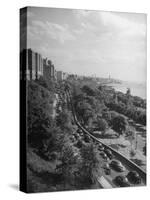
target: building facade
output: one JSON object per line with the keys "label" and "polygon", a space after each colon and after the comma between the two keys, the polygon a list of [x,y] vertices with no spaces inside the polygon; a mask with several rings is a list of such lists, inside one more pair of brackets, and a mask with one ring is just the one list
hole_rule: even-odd
{"label": "building facade", "polygon": [[35,53],[35,57],[36,67],[36,79],[39,79],[41,75],[42,77],[43,75],[43,60],[41,55],[37,53]]}
{"label": "building facade", "polygon": [[57,81],[62,81],[63,79],[63,72],[61,71],[57,71]]}
{"label": "building facade", "polygon": [[52,60],[48,60],[47,58],[45,59],[43,59],[43,76],[47,78],[48,79],[55,80],[55,70],[54,66],[51,61]]}
{"label": "building facade", "polygon": [[41,55],[31,50],[33,49],[24,49],[21,53],[20,58],[21,74],[21,75],[23,79],[32,80],[39,79],[39,77],[43,75],[43,60]]}
{"label": "building facade", "polygon": [[57,71],[57,81],[62,81],[67,79],[68,75],[67,73],[61,71]]}

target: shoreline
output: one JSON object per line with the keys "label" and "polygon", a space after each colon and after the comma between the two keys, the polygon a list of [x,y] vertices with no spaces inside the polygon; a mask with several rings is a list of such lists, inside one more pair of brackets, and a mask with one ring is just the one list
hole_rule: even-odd
{"label": "shoreline", "polygon": [[[102,84],[108,87],[110,87],[116,91],[114,92],[122,92],[120,93],[125,94],[127,90],[127,88],[130,88],[131,90],[131,96],[133,97],[137,97],[143,99],[141,100],[145,100],[147,99],[146,84],[145,87],[142,83],[142,86],[139,82],[139,85],[138,83],[134,83],[134,85],[130,85],[130,83],[123,82],[117,83],[114,82],[110,83],[104,83]],[[140,90],[139,89],[138,85],[141,86],[140,88],[141,92],[141,94],[142,95],[136,94],[140,92],[136,92]],[[144,87],[144,89],[142,88]]]}

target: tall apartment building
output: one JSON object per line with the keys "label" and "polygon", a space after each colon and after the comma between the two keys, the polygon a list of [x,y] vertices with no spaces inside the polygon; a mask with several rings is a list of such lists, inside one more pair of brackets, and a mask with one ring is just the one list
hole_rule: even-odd
{"label": "tall apartment building", "polygon": [[35,53],[35,57],[36,67],[36,79],[40,79],[38,78],[43,75],[43,60],[41,55],[37,53]]}
{"label": "tall apartment building", "polygon": [[62,81],[63,79],[63,72],[61,71],[57,71],[57,81]]}
{"label": "tall apartment building", "polygon": [[65,72],[63,72],[63,80],[66,80],[68,78],[68,74]]}
{"label": "tall apartment building", "polygon": [[51,73],[51,78],[54,78],[55,68],[54,70],[54,65],[52,63],[50,67],[51,71],[50,69]]}
{"label": "tall apartment building", "polygon": [[52,60],[48,60],[47,58],[43,60],[43,70],[44,68],[43,73],[44,77],[46,77],[46,78],[54,80],[55,78],[55,70],[54,66],[51,61]]}
{"label": "tall apartment building", "polygon": [[62,81],[67,79],[68,75],[67,73],[61,71],[57,71],[57,79],[58,81]]}
{"label": "tall apartment building", "polygon": [[58,81],[57,80],[57,72],[54,68],[54,80]]}
{"label": "tall apartment building", "polygon": [[39,78],[39,77],[43,75],[43,60],[41,55],[31,50],[33,49],[24,49],[21,53],[20,58],[21,72],[23,77],[21,78],[24,78],[28,80],[34,80]]}
{"label": "tall apartment building", "polygon": [[43,60],[43,76],[48,79],[50,79],[50,69],[49,64],[50,66],[50,60],[49,62],[47,58],[46,58],[44,59]]}

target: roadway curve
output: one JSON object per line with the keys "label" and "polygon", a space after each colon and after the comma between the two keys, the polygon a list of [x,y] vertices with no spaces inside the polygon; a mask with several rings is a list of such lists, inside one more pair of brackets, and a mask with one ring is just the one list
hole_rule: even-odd
{"label": "roadway curve", "polygon": [[137,171],[137,172],[141,177],[143,181],[144,184],[146,184],[146,172],[141,169],[140,167],[130,160],[128,159],[123,155],[109,146],[100,141],[100,140],[91,134],[86,128],[81,125],[77,118],[74,107],[72,101],[72,97],[70,93],[70,90],[67,88],[65,89],[68,101],[70,103],[72,112],[73,114],[74,120],[76,124],[82,131],[88,135],[95,141],[102,144],[104,147],[112,151],[112,152],[116,159],[117,159],[127,166],[132,170]]}

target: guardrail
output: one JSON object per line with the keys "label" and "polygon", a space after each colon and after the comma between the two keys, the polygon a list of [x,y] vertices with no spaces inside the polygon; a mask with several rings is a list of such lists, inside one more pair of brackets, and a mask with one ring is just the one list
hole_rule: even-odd
{"label": "guardrail", "polygon": [[145,183],[146,185],[146,172],[141,169],[140,167],[130,160],[123,155],[119,152],[115,150],[109,146],[100,141],[99,139],[92,135],[92,133],[91,133],[84,127],[80,124],[77,118],[74,107],[72,103],[72,98],[69,90],[67,91],[68,93],[68,99],[71,105],[72,112],[73,114],[74,120],[77,125],[84,133],[88,134],[91,138],[99,143],[100,143],[106,148],[112,151],[113,155],[117,158],[122,162],[123,162],[135,171],[139,172],[138,173],[141,177]]}

